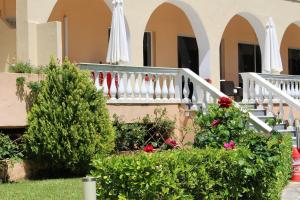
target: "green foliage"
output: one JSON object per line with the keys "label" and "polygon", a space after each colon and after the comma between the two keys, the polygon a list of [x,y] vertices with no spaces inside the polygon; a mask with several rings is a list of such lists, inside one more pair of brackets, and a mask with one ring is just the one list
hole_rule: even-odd
{"label": "green foliage", "polygon": [[249,146],[250,150],[241,146],[235,150],[215,149],[210,148],[202,149],[191,149],[183,150],[163,151],[155,153],[141,153],[133,155],[128,155],[114,156],[103,159],[94,160],[91,175],[98,178],[97,191],[100,199],[222,199],[279,200],[281,192],[288,179],[290,170],[290,144],[291,140],[289,136],[271,137],[266,137],[262,135],[255,135],[255,137],[259,137],[262,145],[267,145],[266,151],[269,154],[267,160],[264,154],[255,153],[260,147],[251,153],[251,149],[255,146]]}
{"label": "green foliage", "polygon": [[[208,146],[213,147],[223,147],[224,142],[228,142],[232,140],[237,143],[240,136],[247,134],[249,125],[248,121],[249,117],[248,113],[244,112],[237,108],[233,106],[227,108],[223,108],[218,105],[210,105],[207,113],[198,113],[195,119],[195,124],[198,128],[196,134],[194,144],[195,147],[203,148]],[[214,120],[218,121],[218,125],[213,125]]]}
{"label": "green foliage", "polygon": [[16,80],[16,85],[22,87],[24,86],[26,78],[25,80],[25,77],[18,77]]}
{"label": "green foliage", "polygon": [[147,115],[141,119],[137,120],[136,122],[130,123],[126,123],[121,119],[115,115],[113,124],[115,128],[116,132],[116,140],[115,151],[128,151],[139,150],[148,144],[154,144],[155,147],[159,147],[163,144],[165,140],[173,135],[175,127],[175,121],[168,119],[166,115],[166,109],[158,109],[160,108],[154,110],[154,116]]}
{"label": "green foliage", "polygon": [[9,72],[16,73],[32,73],[33,69],[31,65],[28,63],[19,62],[19,63],[14,64],[10,66],[9,67]]}
{"label": "green foliage", "polygon": [[0,134],[0,161],[7,160],[17,160],[23,157],[22,153],[18,145],[19,144],[17,144],[9,138],[10,137],[1,133]]}
{"label": "green foliage", "polygon": [[49,66],[45,79],[41,82],[41,86],[37,86],[31,87],[39,91],[37,98],[28,116],[29,127],[24,137],[26,154],[28,158],[46,164],[54,171],[64,171],[81,174],[87,172],[91,159],[98,154],[109,154],[114,148],[115,133],[109,118],[105,100],[101,92],[98,92],[94,86],[88,74],[79,70],[76,66],[66,61],[60,67],[52,61]]}

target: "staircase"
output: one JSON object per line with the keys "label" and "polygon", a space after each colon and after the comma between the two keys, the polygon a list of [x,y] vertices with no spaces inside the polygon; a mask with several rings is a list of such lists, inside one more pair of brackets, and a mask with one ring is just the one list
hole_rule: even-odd
{"label": "staircase", "polygon": [[[259,119],[264,122],[266,122],[271,119],[275,119],[279,117],[278,116],[274,116],[274,114],[268,114],[267,109],[263,108],[258,108],[258,104],[254,103],[240,103],[239,105],[245,110],[247,110]],[[294,147],[295,146],[297,146],[297,130],[295,126],[289,126],[288,121],[282,120],[281,123],[277,123],[274,127],[272,127],[274,131],[277,131],[284,134],[290,134],[292,138]],[[250,124],[250,128],[256,128],[251,124]]]}

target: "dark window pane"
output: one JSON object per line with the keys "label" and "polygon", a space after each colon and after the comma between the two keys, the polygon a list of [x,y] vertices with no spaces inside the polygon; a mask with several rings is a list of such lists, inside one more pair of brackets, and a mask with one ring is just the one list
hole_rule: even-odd
{"label": "dark window pane", "polygon": [[300,49],[290,49],[288,50],[289,64],[289,74],[292,75],[300,75]]}
{"label": "dark window pane", "polygon": [[150,32],[146,32],[144,33],[143,46],[143,60],[144,66],[150,66],[152,65],[151,60],[151,43],[152,45],[151,38],[151,34]]}

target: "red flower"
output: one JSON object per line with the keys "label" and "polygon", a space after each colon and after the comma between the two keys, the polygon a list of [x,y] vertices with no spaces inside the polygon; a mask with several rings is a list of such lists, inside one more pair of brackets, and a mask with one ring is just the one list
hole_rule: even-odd
{"label": "red flower", "polygon": [[177,142],[176,141],[171,139],[172,138],[169,138],[165,140],[165,144],[166,144],[172,147],[172,148],[176,148],[177,146]]}
{"label": "red flower", "polygon": [[234,149],[235,148],[235,144],[233,140],[232,140],[228,143],[224,143],[224,148],[228,150]]}
{"label": "red flower", "polygon": [[211,124],[212,127],[216,127],[220,124],[220,120],[217,119],[216,121],[216,119],[214,120],[213,121]]}
{"label": "red flower", "polygon": [[221,97],[218,102],[219,106],[222,108],[227,108],[231,107],[232,103],[232,100],[230,98],[226,97]]}
{"label": "red flower", "polygon": [[143,150],[146,152],[154,152],[154,148],[152,144],[147,144],[149,145],[145,146]]}

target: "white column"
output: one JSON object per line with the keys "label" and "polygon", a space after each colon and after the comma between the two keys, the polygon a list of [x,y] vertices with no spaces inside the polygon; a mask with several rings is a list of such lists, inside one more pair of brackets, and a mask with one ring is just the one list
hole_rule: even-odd
{"label": "white column", "polygon": [[167,76],[165,74],[161,77],[163,78],[162,93],[163,100],[166,101],[168,100],[168,95],[169,91],[168,93],[167,80]]}
{"label": "white column", "polygon": [[156,74],[156,78],[155,76],[156,81],[155,90],[155,94],[156,100],[160,100],[161,98],[161,92],[160,79],[159,74]]}
{"label": "white column", "polygon": [[116,76],[116,72],[112,72],[111,75],[111,83],[110,90],[111,100],[114,100],[112,101],[116,100],[117,89],[116,85],[116,81],[115,76]]}
{"label": "white column", "polygon": [[102,72],[103,74],[103,92],[104,96],[108,96],[109,90],[107,80],[107,72]]}

